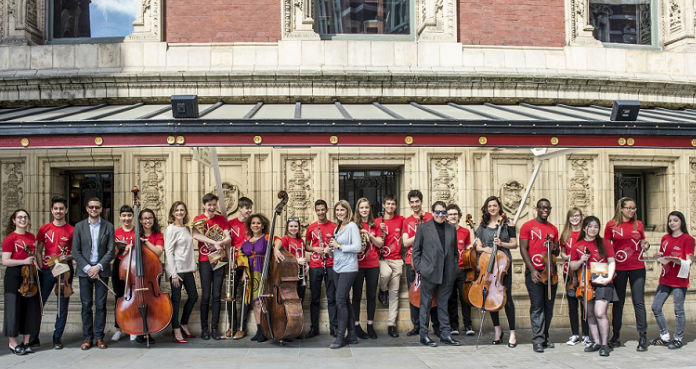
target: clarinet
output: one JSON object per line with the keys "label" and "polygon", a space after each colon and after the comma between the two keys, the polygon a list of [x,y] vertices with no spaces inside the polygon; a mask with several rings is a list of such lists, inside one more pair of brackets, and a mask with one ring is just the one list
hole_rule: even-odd
{"label": "clarinet", "polygon": [[[324,276],[326,273],[326,261],[327,257],[325,252],[322,252],[321,262],[323,270]],[[318,226],[319,234],[318,240],[319,242],[319,247],[324,251],[323,237],[321,232],[321,228],[319,227]]]}

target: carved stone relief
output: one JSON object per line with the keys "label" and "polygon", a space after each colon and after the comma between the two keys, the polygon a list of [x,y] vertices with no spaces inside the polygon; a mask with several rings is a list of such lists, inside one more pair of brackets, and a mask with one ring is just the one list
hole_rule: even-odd
{"label": "carved stone relief", "polygon": [[283,0],[282,8],[283,34],[283,39],[288,39],[297,40],[301,39],[306,40],[319,40],[319,34],[314,31],[314,0]]}
{"label": "carved stone relief", "polygon": [[[502,184],[500,188],[499,195],[502,205],[503,211],[511,215],[511,216],[515,214],[520,205],[526,188],[525,185],[514,179],[509,179]],[[529,204],[529,197],[525,203],[525,204]],[[527,214],[524,209],[522,215]]]}
{"label": "carved stone relief", "polygon": [[141,0],[137,2],[136,20],[133,23],[134,27],[133,31],[126,39],[126,41],[152,41],[154,42],[163,41],[162,23],[163,5],[162,0]]}
{"label": "carved stone relief", "polygon": [[694,2],[682,0],[663,0],[662,9],[662,17],[661,21],[663,25],[664,35],[664,44],[669,45],[681,40],[688,39],[692,42],[695,34],[694,23],[696,19],[696,13],[694,13]]}
{"label": "carved stone relief", "polygon": [[45,10],[44,1],[32,0],[9,0],[0,2],[0,41],[5,44],[39,44],[43,42],[43,31],[45,23],[44,18]]}
{"label": "carved stone relief", "polygon": [[2,219],[4,220],[8,219],[15,210],[20,208],[24,208],[24,178],[25,162],[17,160],[19,161],[7,161],[2,163]]}
{"label": "carved stone relief", "polygon": [[[227,214],[225,215],[228,217],[235,213],[238,209],[238,201],[241,196],[242,198],[240,187],[240,185],[236,183],[232,183],[228,181],[223,181],[222,186]],[[217,193],[217,186],[213,186],[208,192],[213,193]]]}
{"label": "carved stone relief", "polygon": [[288,158],[285,163],[286,177],[286,186],[289,197],[288,208],[287,213],[289,218],[295,217],[300,219],[300,224],[304,226],[309,224],[311,206],[312,202],[311,193],[311,188],[312,174],[311,170],[312,160],[308,159],[298,159]]}
{"label": "carved stone relief", "polygon": [[140,196],[143,209],[148,208],[154,211],[161,224],[165,221],[168,209],[164,203],[165,199],[164,185],[165,173],[164,169],[165,165],[165,160],[140,160],[138,167],[138,177],[137,182],[140,187]]}
{"label": "carved stone relief", "polygon": [[569,34],[569,43],[577,45],[594,45],[598,46],[602,43],[594,38],[593,35],[594,27],[590,24],[589,7],[589,0],[569,0],[568,8],[570,11]]}
{"label": "carved stone relief", "polygon": [[457,16],[456,11],[457,7],[456,0],[416,0],[416,23],[418,40],[425,41],[456,41],[457,37],[457,28],[456,24]]}
{"label": "carved stone relief", "polygon": [[443,201],[447,204],[453,203],[457,203],[457,190],[456,186],[457,170],[457,158],[432,158],[430,162],[431,188],[431,204],[436,201]]}
{"label": "carved stone relief", "polygon": [[568,185],[568,202],[570,207],[577,207],[582,210],[583,214],[592,214],[593,195],[591,190],[590,181],[590,175],[592,171],[592,167],[593,163],[592,159],[582,158],[569,160],[571,172]]}

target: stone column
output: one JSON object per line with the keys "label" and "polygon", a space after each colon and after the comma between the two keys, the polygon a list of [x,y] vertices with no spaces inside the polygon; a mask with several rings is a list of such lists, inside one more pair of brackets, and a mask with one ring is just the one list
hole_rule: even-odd
{"label": "stone column", "polygon": [[163,0],[139,0],[137,9],[136,18],[133,23],[134,29],[130,35],[126,37],[125,41],[149,41],[158,42],[163,41]]}
{"label": "stone column", "polygon": [[457,5],[455,0],[416,0],[416,21],[417,39],[420,41],[457,41],[457,15],[456,13]]}
{"label": "stone column", "polygon": [[24,45],[31,44],[42,44],[44,40],[45,18],[45,6],[46,2],[41,0],[0,0],[0,44]]}
{"label": "stone column", "polygon": [[314,8],[315,4],[314,0],[283,0],[282,5],[282,18],[283,40],[318,40],[320,35],[314,31]]}

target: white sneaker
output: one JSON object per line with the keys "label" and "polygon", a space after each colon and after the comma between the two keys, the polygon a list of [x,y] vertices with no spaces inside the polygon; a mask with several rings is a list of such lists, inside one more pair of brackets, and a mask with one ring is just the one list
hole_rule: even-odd
{"label": "white sneaker", "polygon": [[119,341],[123,334],[122,330],[117,328],[111,338],[112,341],[115,342]]}
{"label": "white sneaker", "polygon": [[137,339],[137,335],[130,335],[130,341],[135,341]]}
{"label": "white sneaker", "polygon": [[588,347],[594,344],[594,343],[590,338],[589,336],[583,336],[582,343],[587,347]]}
{"label": "white sneaker", "polygon": [[452,330],[451,333],[451,335],[459,335],[460,333],[459,331],[455,329],[456,330]]}
{"label": "white sneaker", "polygon": [[581,338],[577,335],[571,335],[566,343],[568,345],[574,346],[580,342],[581,342]]}

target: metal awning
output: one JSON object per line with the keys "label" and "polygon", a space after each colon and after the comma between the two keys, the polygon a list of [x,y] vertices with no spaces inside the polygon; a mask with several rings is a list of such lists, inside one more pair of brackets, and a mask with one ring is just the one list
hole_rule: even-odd
{"label": "metal awning", "polygon": [[[657,107],[641,109],[637,120],[632,122],[610,122],[611,108],[602,106],[538,105],[522,103],[515,105],[501,105],[486,103],[476,105],[446,104],[394,104],[374,102],[370,104],[352,104],[337,102],[330,104],[304,104],[299,102],[292,104],[226,104],[199,104],[200,117],[193,119],[174,119],[170,105],[156,104],[111,105],[106,103],[89,106],[29,106],[17,108],[0,108],[1,147],[16,147],[16,137],[47,139],[60,135],[93,136],[165,135],[169,136],[188,135],[202,136],[207,135],[278,135],[282,137],[323,135],[442,135],[468,137],[526,136],[533,137],[592,137],[633,138],[633,143],[639,137],[642,142],[649,138],[660,139],[645,146],[691,147],[691,138],[696,136],[696,109],[668,109]],[[689,139],[680,143],[664,141],[670,139]],[[214,141],[199,140],[201,144],[219,144]],[[580,140],[580,145],[587,145],[595,141]],[[528,145],[521,140],[518,145]]]}

